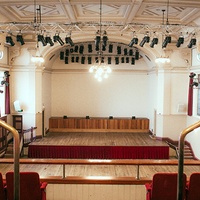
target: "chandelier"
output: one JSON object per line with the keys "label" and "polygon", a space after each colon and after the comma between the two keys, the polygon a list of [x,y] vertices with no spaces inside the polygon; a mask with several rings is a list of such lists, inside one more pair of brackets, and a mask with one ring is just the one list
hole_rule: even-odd
{"label": "chandelier", "polygon": [[[100,25],[100,30],[97,31],[97,34],[95,40],[95,45],[96,49],[98,52],[98,56],[95,61],[95,63],[94,65],[90,67],[89,71],[90,73],[94,73],[94,77],[99,81],[101,82],[103,79],[104,78],[108,78],[108,77],[111,72],[112,71],[110,67],[104,63],[104,58],[102,54],[104,53],[101,51],[105,50],[107,44],[108,38],[106,34],[106,31],[104,31],[103,36],[102,38],[102,0],[100,0],[100,22],[99,27]],[[102,42],[103,39],[103,44]]]}
{"label": "chandelier", "polygon": [[89,71],[90,73],[94,73],[94,77],[100,82],[104,79],[102,78],[108,78],[109,75],[112,71],[110,67],[104,63],[104,61],[102,55],[100,54],[97,61],[96,60],[96,64],[94,64],[94,65],[90,67]]}

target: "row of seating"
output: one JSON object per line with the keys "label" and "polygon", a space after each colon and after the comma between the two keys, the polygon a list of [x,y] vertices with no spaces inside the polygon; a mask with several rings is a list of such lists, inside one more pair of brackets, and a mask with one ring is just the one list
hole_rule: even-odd
{"label": "row of seating", "polygon": [[[39,174],[35,172],[20,172],[20,200],[46,200],[46,192],[47,182],[41,182],[40,179]],[[7,172],[6,175],[6,180],[3,180],[2,174],[0,172],[0,200],[13,200],[14,198],[14,172]]]}
{"label": "row of seating", "polygon": [[[146,196],[146,200],[177,200],[177,185],[178,173],[156,173],[154,175],[151,183],[145,184],[146,189],[147,193]],[[200,173],[192,173],[189,178],[188,182],[187,183],[187,178],[185,174],[183,174],[183,188],[182,192],[183,196],[183,200],[199,200],[200,198]]]}

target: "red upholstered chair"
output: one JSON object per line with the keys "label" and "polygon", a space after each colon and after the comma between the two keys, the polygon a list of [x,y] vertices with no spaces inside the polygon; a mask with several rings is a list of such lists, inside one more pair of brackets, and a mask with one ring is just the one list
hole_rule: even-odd
{"label": "red upholstered chair", "polygon": [[[154,174],[152,182],[145,185],[147,191],[146,198],[148,200],[177,200],[177,182],[178,174],[176,173],[157,173],[155,174]],[[185,194],[186,180],[186,176],[184,173],[183,182],[183,199],[185,199]]]}
{"label": "red upholstered chair", "polygon": [[188,184],[187,182],[186,191],[186,199],[189,200],[196,200],[200,199],[200,173],[192,173],[190,177]]}
{"label": "red upholstered chair", "polygon": [[[45,191],[47,184],[46,182],[40,182],[40,178],[38,173],[34,172],[20,172],[20,200],[46,200],[46,191]],[[6,173],[7,194],[7,196],[8,200],[13,200],[14,194],[14,185],[13,187],[14,179],[14,174],[13,172],[10,172]]]}
{"label": "red upholstered chair", "polygon": [[6,200],[7,199],[6,197],[6,193],[5,190],[6,192],[5,187],[6,184],[3,180],[2,174],[0,172],[0,200]]}

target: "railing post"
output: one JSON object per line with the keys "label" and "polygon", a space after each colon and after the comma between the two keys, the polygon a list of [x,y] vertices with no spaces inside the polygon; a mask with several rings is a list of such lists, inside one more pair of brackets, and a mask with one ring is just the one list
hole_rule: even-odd
{"label": "railing post", "polygon": [[13,134],[14,140],[14,200],[20,200],[20,183],[19,166],[20,149],[20,139],[18,131],[13,127],[9,125],[5,122],[1,120],[0,121],[0,126],[1,126],[9,131]]}
{"label": "railing post", "polygon": [[65,164],[63,164],[63,180],[65,177]]}
{"label": "railing post", "polygon": [[136,179],[139,180],[140,179],[139,172],[139,163],[137,166],[137,174]]}
{"label": "railing post", "polygon": [[177,200],[182,200],[183,198],[183,174],[184,158],[184,140],[187,134],[194,130],[195,129],[199,127],[200,127],[200,121],[190,126],[182,131],[179,139],[179,152],[178,169],[178,175],[177,192]]}

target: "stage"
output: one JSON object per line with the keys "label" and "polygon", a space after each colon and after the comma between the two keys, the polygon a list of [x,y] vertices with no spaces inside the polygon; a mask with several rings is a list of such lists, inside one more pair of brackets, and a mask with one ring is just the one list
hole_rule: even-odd
{"label": "stage", "polygon": [[47,136],[30,144],[28,148],[28,158],[55,158],[78,159],[169,159],[169,146],[165,142],[153,139],[146,133],[114,133],[110,132],[106,133],[93,133],[89,132],[79,133],[75,132],[71,133],[65,133],[48,133]]}

